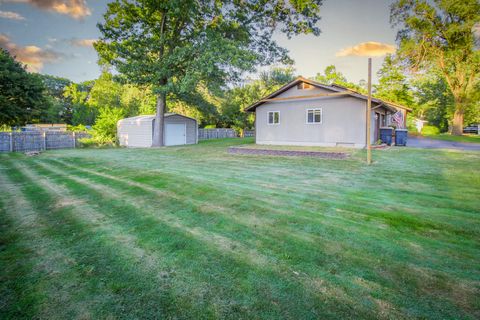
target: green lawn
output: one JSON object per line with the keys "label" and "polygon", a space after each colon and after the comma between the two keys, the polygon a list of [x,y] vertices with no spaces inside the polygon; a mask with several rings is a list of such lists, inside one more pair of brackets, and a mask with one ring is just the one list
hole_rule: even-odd
{"label": "green lawn", "polygon": [[137,150],[131,149],[85,149],[50,151],[36,157],[26,157],[21,154],[0,154],[0,318],[87,319],[145,318],[194,319],[220,318],[225,319],[479,319],[480,312],[480,153],[396,148],[373,151],[375,164],[369,167],[364,164],[364,151],[353,151],[349,160],[329,160],[312,158],[229,155],[226,147],[252,142],[243,138],[205,142],[195,146]]}
{"label": "green lawn", "polygon": [[439,140],[451,141],[455,142],[476,143],[480,143],[480,135],[474,134],[465,134],[461,136],[456,136],[446,133],[442,133],[444,134],[430,135],[425,135],[426,137]]}

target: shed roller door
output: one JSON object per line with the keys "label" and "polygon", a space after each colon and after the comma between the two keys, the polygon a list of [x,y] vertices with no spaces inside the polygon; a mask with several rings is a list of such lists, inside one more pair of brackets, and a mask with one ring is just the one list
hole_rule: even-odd
{"label": "shed roller door", "polygon": [[178,145],[182,145],[186,144],[186,125],[184,124],[171,124],[167,123],[165,129],[165,145],[167,146]]}

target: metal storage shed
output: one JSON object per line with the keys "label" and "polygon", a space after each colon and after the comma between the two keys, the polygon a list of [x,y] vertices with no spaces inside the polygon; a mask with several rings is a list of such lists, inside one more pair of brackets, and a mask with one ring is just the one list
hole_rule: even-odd
{"label": "metal storage shed", "polygon": [[[143,115],[119,120],[117,124],[117,131],[120,145],[130,147],[152,147],[153,132],[155,117],[154,115]],[[164,144],[167,146],[175,145],[194,144],[198,143],[198,125],[196,120],[192,118],[173,113],[165,113],[164,140]]]}

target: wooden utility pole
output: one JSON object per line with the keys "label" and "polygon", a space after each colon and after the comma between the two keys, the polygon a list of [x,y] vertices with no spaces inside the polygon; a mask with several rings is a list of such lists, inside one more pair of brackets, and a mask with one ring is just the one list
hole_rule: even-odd
{"label": "wooden utility pole", "polygon": [[45,151],[47,149],[46,136],[46,131],[44,131],[42,132],[42,136],[43,150]]}
{"label": "wooden utility pole", "polygon": [[367,116],[366,114],[367,120],[366,136],[367,154],[367,164],[370,165],[372,161],[371,148],[371,110],[372,88],[372,59],[368,57],[368,90],[367,111]]}
{"label": "wooden utility pole", "polygon": [[14,143],[13,134],[12,132],[9,133],[10,147],[10,152],[13,152],[14,150],[13,141]]}

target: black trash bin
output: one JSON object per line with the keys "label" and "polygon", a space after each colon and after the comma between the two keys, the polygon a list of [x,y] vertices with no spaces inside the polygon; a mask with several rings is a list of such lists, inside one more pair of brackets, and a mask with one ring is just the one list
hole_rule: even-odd
{"label": "black trash bin", "polygon": [[386,144],[391,146],[392,142],[393,128],[389,127],[381,127],[380,130],[380,138],[381,142]]}
{"label": "black trash bin", "polygon": [[398,146],[406,146],[407,140],[407,129],[396,129],[395,132],[395,145]]}

